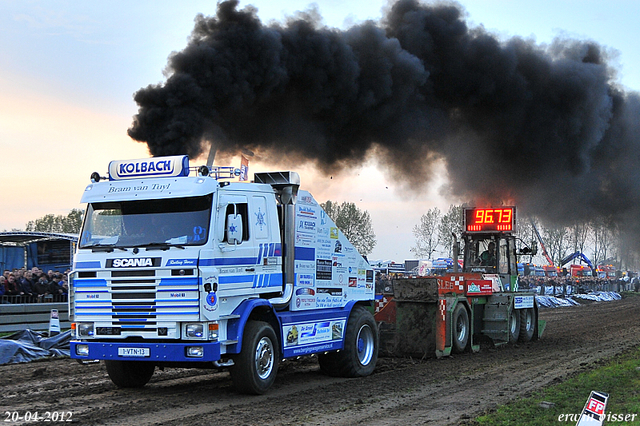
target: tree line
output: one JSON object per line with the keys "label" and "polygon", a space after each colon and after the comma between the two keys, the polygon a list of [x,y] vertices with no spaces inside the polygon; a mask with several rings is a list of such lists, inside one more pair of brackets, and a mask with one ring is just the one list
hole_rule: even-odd
{"label": "tree line", "polygon": [[[535,234],[534,225],[540,234],[548,254],[555,265],[559,265],[566,256],[577,251],[585,254],[595,264],[612,264],[620,269],[638,269],[639,261],[637,253],[621,244],[620,230],[601,218],[566,226],[547,226],[536,218],[518,217],[516,234],[524,243],[540,245]],[[414,225],[413,230],[415,245],[409,250],[419,259],[431,259],[439,257],[451,257],[455,234],[459,236],[463,228],[463,205],[450,205],[448,210],[443,214],[437,206],[432,208],[422,215],[418,224]],[[371,253],[377,242],[369,212],[358,208],[355,203],[345,202],[340,203],[328,200],[320,205],[356,249],[365,256]],[[48,214],[38,219],[27,222],[26,231],[65,233],[79,233],[84,213],[82,209],[73,209],[66,215],[58,215]],[[529,260],[537,264],[547,264],[540,248],[537,255]]]}
{"label": "tree line", "polygon": [[[620,229],[610,224],[603,218],[596,218],[587,222],[578,222],[568,226],[557,226],[544,224],[538,218],[517,217],[516,235],[528,245],[534,244],[539,247],[538,254],[530,259],[531,263],[542,264],[549,263],[542,255],[541,244],[538,240],[534,227],[538,230],[548,254],[556,266],[560,266],[562,259],[577,251],[586,255],[594,265],[603,264],[612,264],[618,268],[636,270],[640,264],[638,254],[621,243]],[[463,229],[463,205],[450,205],[447,212],[443,213],[435,206],[422,215],[419,223],[414,226],[413,231],[416,242],[411,251],[418,259],[431,259],[437,257],[452,257],[453,233],[459,236]]]}
{"label": "tree line", "polygon": [[38,219],[28,222],[25,227],[25,230],[29,232],[40,232],[59,233],[78,234],[80,231],[84,214],[84,210],[80,209],[73,209],[66,215],[60,215],[48,214]]}

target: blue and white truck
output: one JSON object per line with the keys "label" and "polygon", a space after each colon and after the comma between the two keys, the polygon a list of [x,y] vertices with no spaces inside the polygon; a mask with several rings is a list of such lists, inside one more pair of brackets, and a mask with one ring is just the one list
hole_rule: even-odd
{"label": "blue and white truck", "polygon": [[242,393],[262,394],[273,384],[280,360],[317,353],[321,371],[331,375],[355,377],[371,374],[378,357],[378,332],[372,312],[374,297],[374,271],[337,227],[309,192],[299,190],[300,178],[296,172],[256,173],[253,182],[234,182],[223,179],[235,175],[232,168],[190,167],[186,155],[110,162],[108,178],[94,172],[81,200],[87,207],[71,274],[69,309],[74,335],[71,345],[71,357],[80,360],[104,360],[110,378],[119,387],[142,387],[150,380],[156,367],[229,368],[234,387]]}

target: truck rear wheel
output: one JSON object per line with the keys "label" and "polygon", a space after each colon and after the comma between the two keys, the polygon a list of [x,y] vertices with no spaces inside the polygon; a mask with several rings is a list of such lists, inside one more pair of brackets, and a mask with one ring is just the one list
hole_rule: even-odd
{"label": "truck rear wheel", "polygon": [[520,327],[520,331],[519,340],[523,342],[527,342],[532,340],[535,330],[535,313],[533,308],[529,308],[521,310]]}
{"label": "truck rear wheel", "polygon": [[460,353],[464,352],[468,344],[470,331],[468,313],[464,305],[459,303],[456,307],[452,316],[453,322],[452,321],[453,331],[453,352]]}
{"label": "truck rear wheel", "polygon": [[125,361],[105,360],[106,369],[110,378],[115,385],[120,388],[137,388],[145,386],[153,375],[156,366],[152,362],[134,361]]}
{"label": "truck rear wheel", "polygon": [[318,357],[320,368],[323,373],[333,376],[352,377],[359,377],[366,376],[372,373],[377,362],[379,341],[376,323],[374,317],[368,310],[361,306],[355,306],[352,311],[348,321],[344,341],[344,350],[337,352],[332,352],[325,354],[320,354]]}
{"label": "truck rear wheel", "polygon": [[520,333],[520,310],[515,310],[517,309],[512,308],[509,317],[509,343],[517,343]]}
{"label": "truck rear wheel", "polygon": [[321,372],[326,375],[335,377],[339,376],[337,356],[339,352],[330,352],[325,354],[318,354],[318,361]]}
{"label": "truck rear wheel", "polygon": [[260,321],[248,321],[244,331],[241,352],[235,359],[235,364],[230,371],[233,384],[238,392],[248,394],[264,394],[274,383],[280,358],[277,337],[272,327],[268,323]]}

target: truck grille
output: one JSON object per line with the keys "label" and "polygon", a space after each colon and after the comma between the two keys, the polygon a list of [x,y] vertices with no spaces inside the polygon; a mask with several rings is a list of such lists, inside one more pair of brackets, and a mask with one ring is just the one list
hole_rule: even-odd
{"label": "truck grille", "polygon": [[157,332],[161,331],[160,335],[166,335],[166,327],[177,322],[190,321],[197,321],[199,317],[199,280],[195,269],[168,269],[140,270],[129,270],[82,272],[73,280],[75,303],[75,321],[79,322],[88,321],[95,322],[97,334],[119,335],[131,331]]}

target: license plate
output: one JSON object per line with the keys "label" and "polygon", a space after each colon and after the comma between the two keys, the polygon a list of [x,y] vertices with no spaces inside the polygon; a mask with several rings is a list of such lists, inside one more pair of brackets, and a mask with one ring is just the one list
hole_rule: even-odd
{"label": "license plate", "polygon": [[149,348],[118,348],[118,355],[120,356],[133,357],[148,357],[150,356],[150,352]]}

